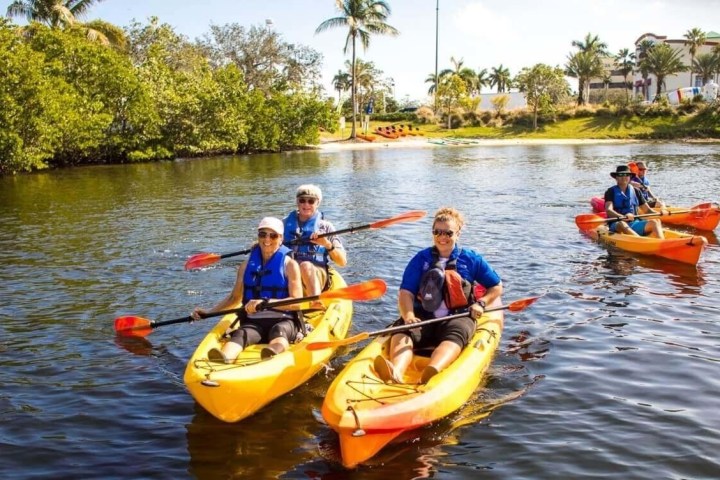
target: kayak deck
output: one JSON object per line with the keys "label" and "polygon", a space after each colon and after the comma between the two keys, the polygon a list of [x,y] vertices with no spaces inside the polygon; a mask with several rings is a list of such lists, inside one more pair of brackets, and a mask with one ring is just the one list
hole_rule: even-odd
{"label": "kayak deck", "polygon": [[[226,422],[237,422],[253,414],[272,401],[306,382],[327,364],[337,349],[330,348],[316,351],[308,351],[304,346],[311,342],[344,339],[350,327],[353,308],[350,300],[331,300],[324,311],[305,316],[305,321],[313,328],[301,342],[291,345],[288,350],[268,359],[262,359],[260,353],[265,344],[251,345],[242,352],[233,364],[222,364],[208,361],[207,352],[213,348],[221,348],[225,341],[223,334],[235,319],[235,315],[224,316],[201,342],[188,362],[184,376],[184,382],[194,399],[216,418]],[[333,272],[333,289],[347,286],[341,276]]]}
{"label": "kayak deck", "polygon": [[429,361],[428,357],[416,354],[413,359],[400,384],[387,384],[380,380],[373,367],[373,361],[378,354],[388,358],[390,335],[378,337],[359,353],[343,370],[329,388],[322,405],[322,415],[330,427],[338,433],[343,465],[348,468],[352,468],[372,457],[391,441],[403,433],[431,423],[448,415],[462,406],[478,387],[493,357],[500,340],[504,317],[502,311],[488,313],[479,321],[476,331],[469,344],[449,367],[436,375],[426,384],[419,383],[422,373]]}

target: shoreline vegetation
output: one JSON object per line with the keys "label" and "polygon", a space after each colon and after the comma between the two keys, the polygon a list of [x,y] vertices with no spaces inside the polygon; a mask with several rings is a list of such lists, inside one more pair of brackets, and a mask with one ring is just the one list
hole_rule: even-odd
{"label": "shoreline vegetation", "polygon": [[[366,10],[345,11],[318,26],[317,32],[341,25],[348,27],[353,52],[350,72],[357,72],[358,82],[341,70],[334,82],[339,97],[328,96],[319,81],[322,55],[308,47],[287,43],[277,31],[259,26],[245,27],[236,23],[213,27],[205,37],[191,41],[155,17],[122,28],[108,24],[64,22],[48,9],[29,10],[30,23],[22,27],[0,17],[0,60],[5,76],[0,85],[0,176],[71,166],[144,162],[174,159],[320,149],[551,143],[573,143],[701,139],[720,142],[720,100],[706,102],[701,94],[671,106],[658,87],[654,104],[630,92],[630,83],[616,95],[607,89],[591,102],[589,82],[599,70],[566,70],[541,64],[522,70],[514,79],[506,69],[498,69],[497,82],[484,83],[458,60],[451,59],[455,67],[430,77],[435,106],[408,107],[397,102],[388,83],[380,81],[383,74],[370,62],[355,58],[355,17]],[[514,87],[525,94],[527,108],[507,110],[507,95],[495,97],[492,110],[479,110],[479,92],[486,86],[496,85],[499,93]],[[592,68],[607,51],[598,37],[588,34],[583,42],[572,42]],[[360,132],[358,109],[372,113],[368,132],[376,141],[349,140],[352,131]],[[375,134],[377,128],[403,124],[419,136],[391,139]],[[395,34],[392,27],[384,23],[390,11],[363,20],[377,33]],[[676,57],[672,71],[652,69],[650,52],[639,62],[661,79],[685,70]],[[708,78],[712,78],[720,60],[720,52],[709,56]],[[565,77],[569,74],[580,81],[576,100]],[[353,126],[340,131],[341,115]],[[22,11],[9,7],[9,16],[18,16]],[[354,102],[341,96],[350,88]],[[670,54],[666,49],[653,47],[652,52]],[[48,2],[29,2],[40,8]]]}

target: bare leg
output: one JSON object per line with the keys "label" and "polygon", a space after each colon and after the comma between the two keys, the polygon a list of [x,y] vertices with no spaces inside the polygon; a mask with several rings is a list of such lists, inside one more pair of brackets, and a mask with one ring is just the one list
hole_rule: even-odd
{"label": "bare leg", "polygon": [[306,261],[300,263],[300,269],[302,281],[306,295],[311,296],[320,295],[322,288],[316,266],[310,262]]}
{"label": "bare leg", "polygon": [[225,357],[229,361],[234,361],[243,350],[243,347],[239,344],[232,341],[227,341],[221,350]]}
{"label": "bare leg", "polygon": [[413,356],[413,344],[412,339],[407,335],[401,334],[397,334],[392,337],[391,342],[390,360],[394,365],[397,376],[401,378],[409,366]]}
{"label": "bare leg", "polygon": [[644,230],[646,234],[651,235],[657,238],[662,239],[664,238],[664,233],[663,233],[661,221],[657,219],[651,219],[647,221]]}
{"label": "bare leg", "polygon": [[428,365],[436,368],[438,372],[443,370],[449,366],[459,355],[462,349],[458,344],[450,341],[442,341],[434,350],[432,354]]}

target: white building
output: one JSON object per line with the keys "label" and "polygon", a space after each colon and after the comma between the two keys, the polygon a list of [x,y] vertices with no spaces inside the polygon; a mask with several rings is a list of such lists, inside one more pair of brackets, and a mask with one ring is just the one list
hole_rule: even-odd
{"label": "white building", "polygon": [[[665,36],[661,36],[651,33],[647,33],[640,36],[635,42],[636,52],[636,56],[639,61],[640,53],[639,46],[644,40],[648,40],[654,44],[659,43],[665,43],[671,46],[675,50],[681,52],[681,59],[684,64],[689,67],[691,66],[691,57],[688,45],[685,44],[686,39],[669,39]],[[694,74],[689,70],[670,76],[665,79],[665,85],[663,91],[667,93],[680,88],[691,87],[703,87],[701,78]],[[636,71],[634,75],[634,93],[644,96],[646,100],[651,100],[655,95],[657,91],[657,80],[654,75],[650,75],[646,80],[642,78],[640,71]],[[700,54],[712,52],[716,45],[720,44],[720,33],[712,32],[706,32],[706,43],[699,47],[694,57]]]}

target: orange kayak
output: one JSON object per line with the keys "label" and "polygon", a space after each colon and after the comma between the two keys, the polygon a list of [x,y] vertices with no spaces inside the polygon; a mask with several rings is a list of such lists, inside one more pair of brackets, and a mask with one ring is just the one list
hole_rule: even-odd
{"label": "orange kayak", "polygon": [[[669,215],[657,216],[663,224],[690,227],[700,230],[713,231],[720,223],[720,205],[713,203],[703,203],[690,208],[684,207],[668,207]],[[600,197],[593,197],[590,202],[594,212],[605,218],[604,207],[604,200]]]}
{"label": "orange kayak", "polygon": [[608,227],[604,225],[595,229],[582,231],[598,242],[615,247],[629,252],[656,256],[692,265],[696,265],[702,252],[708,243],[706,237],[691,235],[666,229],[662,229],[666,238],[662,239],[648,236],[643,237],[616,233],[609,233]]}
{"label": "orange kayak", "polygon": [[431,423],[448,415],[462,406],[478,387],[495,353],[501,337],[504,316],[502,311],[488,312],[479,321],[475,334],[468,345],[448,368],[434,376],[427,384],[420,384],[421,373],[429,361],[428,357],[415,355],[405,375],[401,384],[387,384],[380,380],[373,367],[374,358],[380,354],[387,358],[390,335],[379,336],[365,348],[346,366],[329,387],[322,406],[322,415],[330,427],[339,434],[343,466],[352,468],[372,457],[394,439],[403,433]]}

